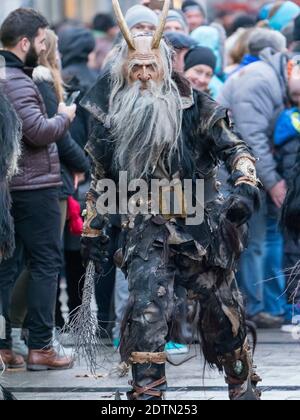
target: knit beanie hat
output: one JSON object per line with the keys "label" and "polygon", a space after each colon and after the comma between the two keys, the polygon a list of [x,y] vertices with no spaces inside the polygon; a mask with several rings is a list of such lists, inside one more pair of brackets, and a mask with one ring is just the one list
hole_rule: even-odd
{"label": "knit beanie hat", "polygon": [[191,10],[196,10],[200,11],[205,18],[207,17],[207,11],[205,6],[204,3],[193,0],[185,0],[182,5],[182,9],[183,13],[185,13]]}
{"label": "knit beanie hat", "polygon": [[187,31],[188,33],[188,25],[184,15],[183,15],[181,11],[174,10],[170,10],[167,17],[166,22],[171,21],[175,21],[179,22],[183,29]]}
{"label": "knit beanie hat", "polygon": [[186,71],[198,65],[206,65],[210,67],[215,71],[217,60],[215,55],[211,49],[204,47],[195,47],[188,52],[185,58],[185,71]]}
{"label": "knit beanie hat", "polygon": [[157,14],[149,8],[141,5],[138,5],[134,6],[128,10],[125,16],[125,20],[129,28],[130,29],[131,29],[138,24],[143,23],[147,23],[153,25],[157,27],[159,23],[159,18]]}

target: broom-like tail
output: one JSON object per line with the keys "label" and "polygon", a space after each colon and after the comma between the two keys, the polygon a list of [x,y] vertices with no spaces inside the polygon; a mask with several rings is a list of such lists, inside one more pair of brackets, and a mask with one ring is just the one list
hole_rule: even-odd
{"label": "broom-like tail", "polygon": [[92,310],[92,301],[94,294],[94,288],[96,272],[94,262],[89,262],[86,272],[83,293],[82,305],[70,314],[69,320],[71,320],[64,328],[60,334],[69,334],[74,343],[74,354],[79,360],[84,359],[86,362],[92,375],[96,376],[97,366],[97,359],[101,344],[97,317]]}

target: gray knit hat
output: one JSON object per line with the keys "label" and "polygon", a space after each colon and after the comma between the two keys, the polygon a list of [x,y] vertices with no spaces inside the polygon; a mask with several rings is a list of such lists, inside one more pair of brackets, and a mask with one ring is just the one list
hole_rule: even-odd
{"label": "gray knit hat", "polygon": [[182,5],[182,10],[184,14],[190,10],[199,10],[206,19],[207,15],[207,11],[205,3],[201,0],[185,0]]}
{"label": "gray knit hat", "polygon": [[157,27],[159,23],[159,18],[156,13],[147,7],[140,5],[136,5],[129,9],[126,14],[125,19],[129,29],[131,29],[138,24],[143,23],[147,23],[153,25]]}
{"label": "gray knit hat", "polygon": [[179,22],[183,29],[187,31],[188,33],[188,25],[184,15],[181,11],[174,10],[170,10],[167,17],[166,22],[171,21],[175,21]]}

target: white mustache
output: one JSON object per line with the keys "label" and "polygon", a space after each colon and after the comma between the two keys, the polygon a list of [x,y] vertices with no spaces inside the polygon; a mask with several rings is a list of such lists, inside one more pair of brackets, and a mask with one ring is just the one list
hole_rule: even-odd
{"label": "white mustache", "polygon": [[149,89],[142,91],[141,88],[142,83],[138,81],[133,84],[124,88],[115,96],[114,101],[111,105],[110,113],[113,135],[116,140],[115,161],[115,167],[119,170],[124,170],[128,171],[131,178],[141,178],[147,173],[151,172],[162,152],[166,150],[168,154],[173,153],[177,146],[177,141],[181,127],[181,116],[179,104],[180,98],[176,91],[172,92],[168,94],[164,94],[164,90],[162,85],[152,81],[148,84]]}

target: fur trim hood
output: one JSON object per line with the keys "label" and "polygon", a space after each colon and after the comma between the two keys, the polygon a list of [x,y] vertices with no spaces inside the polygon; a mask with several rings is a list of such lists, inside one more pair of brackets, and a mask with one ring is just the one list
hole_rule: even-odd
{"label": "fur trim hood", "polygon": [[50,70],[46,67],[41,65],[37,67],[36,67],[33,72],[33,79],[35,83],[46,82],[53,83],[53,77]]}

